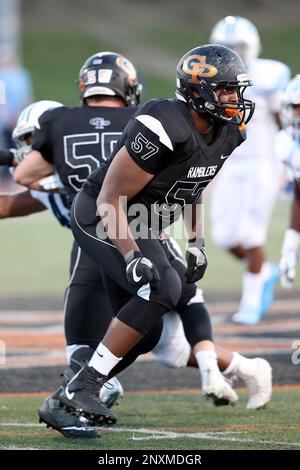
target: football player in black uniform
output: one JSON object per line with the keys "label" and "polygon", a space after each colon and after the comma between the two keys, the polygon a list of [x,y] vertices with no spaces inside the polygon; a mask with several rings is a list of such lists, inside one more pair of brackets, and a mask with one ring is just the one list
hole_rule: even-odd
{"label": "football player in black uniform", "polygon": [[[191,335],[190,333],[189,337],[191,344],[197,343],[202,337],[200,334],[200,328],[202,331],[202,336],[204,332],[204,337],[211,337],[210,324],[207,320],[207,313],[204,305],[203,300],[196,299],[197,295],[195,286],[190,285],[186,287],[186,290],[190,290],[188,297],[193,298],[188,307],[184,309],[184,313],[185,327],[186,331],[194,329],[195,324],[197,324],[196,331],[197,329],[197,334]],[[81,325],[85,324],[85,334],[82,335],[82,345],[89,344],[89,340],[91,336],[93,337],[94,329],[91,329],[86,319],[86,315],[81,313],[87,311],[84,309],[70,309],[69,318],[74,316],[75,311],[76,313],[75,323],[76,322]],[[172,357],[173,359],[173,365],[179,367],[178,360],[180,353],[176,358],[176,353],[173,347],[172,348],[164,342],[164,343],[157,352],[157,357],[163,362],[172,363]],[[70,349],[74,351],[71,360],[71,364],[73,359],[73,370],[75,364],[77,360],[88,359],[90,358],[92,353],[91,349],[95,348],[94,344],[92,344],[92,348],[88,348],[87,346],[77,349],[78,345],[72,342],[68,343],[73,346]],[[49,402],[46,400],[45,404],[47,408],[45,409],[41,408],[42,415],[48,414],[47,415],[48,422],[53,423],[54,414],[58,414],[63,415],[63,411],[61,408],[59,411],[55,408],[53,408],[53,400]],[[220,374],[218,370],[218,374],[214,374],[214,380],[210,380],[210,381],[205,378],[205,374],[201,373],[202,377],[202,383],[203,393],[207,393],[210,391],[216,391],[216,381]],[[233,360],[232,358],[232,354],[223,350],[218,349],[219,355],[218,354],[219,365],[221,364],[222,369],[227,369]],[[182,264],[180,261],[178,265],[178,255],[175,256],[176,260],[171,254],[171,250],[168,248],[171,244],[162,242],[162,247],[163,245],[165,250],[167,247],[168,256],[171,264],[176,264],[180,267],[176,269],[181,272],[182,277],[184,277],[184,269],[182,269]],[[228,403],[228,396],[230,401],[235,401],[237,398],[233,391],[228,387],[225,391],[224,384],[222,384],[222,380],[219,380],[218,387],[218,392],[226,394]],[[99,318],[98,312],[99,310],[99,304],[95,303],[95,296],[93,300],[89,305],[89,315],[95,315]],[[255,390],[256,403],[255,406],[259,406],[259,403],[257,402],[258,392],[260,392],[260,404],[263,399],[265,403],[270,397],[262,396],[261,391],[261,387],[256,387]],[[139,344],[139,348],[135,348],[135,352],[131,356],[131,361],[142,351],[142,347],[143,343],[141,341]],[[101,331],[103,337],[103,327],[98,328],[96,331],[99,339],[101,336]],[[46,173],[40,172],[39,177],[43,175],[47,174],[48,168],[47,163],[42,170],[44,171],[46,167]],[[68,175],[68,180],[65,180],[65,184],[69,185],[72,178],[69,178],[73,175]],[[248,405],[252,405],[254,392],[250,395],[250,399]],[[176,329],[176,322],[170,319],[171,324],[175,324],[172,328],[174,332]],[[150,349],[149,342],[145,341],[145,350]],[[62,426],[57,426],[58,423],[56,421],[56,428],[62,432],[66,430],[62,430]],[[194,274],[192,264],[189,267],[192,277]],[[87,437],[89,433],[85,432],[81,433],[81,432],[78,428],[78,432]],[[193,255],[194,248],[192,246],[190,249],[190,255]],[[201,313],[205,320],[199,323],[199,320],[201,316]],[[188,347],[187,345],[182,348],[187,350],[187,354],[186,361],[188,357]],[[63,164],[61,164],[61,174],[65,173],[63,168]],[[36,159],[36,155],[34,155],[29,157],[29,161],[32,158]],[[120,365],[120,369],[124,367],[124,360]],[[245,379],[245,367],[242,368],[244,374],[243,379]],[[94,287],[97,291],[98,286],[94,282]],[[99,92],[107,91],[102,89],[104,88],[99,88]],[[253,375],[256,375],[252,373],[248,377],[253,379]],[[153,336],[157,339],[158,335],[156,332]],[[69,330],[72,331],[71,325],[69,321]],[[243,362],[245,366],[247,359],[244,358]],[[182,343],[185,339],[181,337],[181,341],[178,342]],[[227,110],[227,112],[232,114],[232,110]],[[186,365],[186,362],[183,362],[180,366]],[[214,387],[211,387],[211,382],[214,382]],[[35,173],[33,175],[33,179],[37,177]],[[41,162],[39,161],[40,168],[42,168]],[[43,123],[44,119],[43,117],[40,123]],[[43,131],[43,127],[41,124],[41,132]],[[48,138],[48,140],[51,144],[51,138]],[[26,168],[28,165],[28,159],[26,162]],[[93,328],[95,325],[95,321],[92,324]],[[65,165],[67,165],[67,158],[65,161]],[[99,277],[99,270],[97,270],[97,274]],[[105,64],[101,63],[105,69]],[[34,169],[34,164],[30,166]],[[76,166],[74,171],[76,176]],[[102,71],[101,76],[105,75]],[[40,134],[40,131],[37,131],[37,134]],[[83,267],[82,262],[80,267],[84,268]],[[95,313],[95,305],[97,310]],[[242,356],[239,356],[241,361]],[[78,280],[76,284],[78,287]],[[235,363],[237,356],[235,356]],[[67,172],[70,170],[67,168]],[[92,294],[90,298],[93,298]],[[66,331],[68,326],[66,325]],[[198,353],[201,355],[201,351]],[[200,362],[203,360],[200,358]],[[69,433],[66,435],[70,435],[70,431]],[[89,75],[92,76],[92,73]],[[99,66],[99,60],[98,63]]]}
{"label": "football player in black uniform", "polygon": [[[108,158],[116,141],[117,141],[130,117],[135,111],[140,99],[141,85],[138,80],[136,71],[132,63],[120,54],[106,52],[95,54],[86,60],[79,73],[79,87],[82,106],[72,107],[61,107],[44,113],[40,119],[31,144],[33,150],[15,170],[14,178],[27,186],[28,180],[22,180],[23,168],[37,183],[28,185],[33,189],[41,190],[40,179],[56,171],[68,192],[70,206],[74,196],[90,173]],[[70,364],[76,367],[78,362],[90,357],[106,330],[111,319],[112,311],[105,294],[99,267],[74,243],[71,256],[70,279],[65,297],[65,331],[67,343],[67,354]],[[94,437],[96,433],[95,429],[81,429],[79,422],[64,433],[76,437]],[[46,400],[42,412],[48,420],[55,413],[61,412],[58,402],[50,398]],[[122,393],[122,388],[116,380],[114,386]],[[55,215],[60,215],[58,206]]]}
{"label": "football player in black uniform", "polygon": [[[212,346],[211,330],[208,323],[200,330],[194,317],[185,318],[185,311],[195,291],[191,284],[203,276],[206,266],[206,260],[202,229],[196,218],[202,191],[218,172],[227,156],[246,139],[245,124],[250,119],[254,109],[253,103],[243,97],[244,91],[251,83],[239,56],[228,48],[216,45],[207,45],[195,48],[182,57],[177,66],[177,83],[176,100],[152,100],[143,105],[130,120],[110,161],[91,175],[74,201],[72,208],[72,228],[76,241],[103,269],[106,284],[115,310],[118,304],[118,314],[111,322],[102,342],[98,346],[89,363],[80,370],[59,395],[59,400],[68,407],[79,410],[96,422],[115,421],[115,416],[99,400],[99,387],[119,369],[122,359],[139,344],[147,333],[161,324],[161,318],[168,310],[175,309],[181,314],[184,323],[189,323],[190,328],[185,328],[190,344],[196,344],[200,339],[207,342],[209,351]],[[187,268],[185,276],[173,267],[159,239],[161,231],[175,220],[183,212],[189,236],[187,255]],[[132,234],[133,228],[138,226],[141,232]]]}

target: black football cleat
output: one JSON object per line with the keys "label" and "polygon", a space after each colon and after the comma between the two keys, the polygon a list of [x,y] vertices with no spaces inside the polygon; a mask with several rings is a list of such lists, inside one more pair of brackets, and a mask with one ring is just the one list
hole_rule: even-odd
{"label": "black football cleat", "polygon": [[65,408],[61,404],[58,399],[51,397],[46,397],[38,412],[40,423],[45,423],[46,425],[58,431],[67,437],[74,438],[96,438],[101,436],[101,433],[96,428],[89,426],[82,421],[84,419],[67,412]]}
{"label": "black football cleat", "polygon": [[112,411],[104,405],[99,398],[100,389],[107,379],[106,376],[101,375],[93,368],[85,365],[69,382],[58,395],[59,401],[74,413],[75,412],[86,418],[92,423],[102,426],[110,426],[116,423],[116,417]]}

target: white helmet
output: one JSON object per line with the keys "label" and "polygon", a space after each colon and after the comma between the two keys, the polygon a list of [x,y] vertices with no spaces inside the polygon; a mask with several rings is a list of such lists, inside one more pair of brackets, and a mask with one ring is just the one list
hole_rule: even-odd
{"label": "white helmet", "polygon": [[41,115],[45,112],[52,109],[63,106],[63,104],[59,102],[47,100],[42,100],[31,104],[21,111],[14,129],[12,135],[13,140],[14,140],[17,147],[21,147],[25,144],[24,139],[25,135],[33,133],[34,128],[38,126],[38,121]]}
{"label": "white helmet", "polygon": [[298,74],[289,82],[284,93],[282,111],[281,119],[284,127],[289,126],[293,126],[298,135],[300,132],[300,115],[294,111],[293,106],[300,106],[300,74]]}
{"label": "white helmet", "polygon": [[245,18],[237,16],[228,16],[221,20],[213,27],[210,38],[210,43],[222,44],[236,51],[246,63],[256,58],[259,54],[261,50],[261,44],[258,32],[254,24]]}

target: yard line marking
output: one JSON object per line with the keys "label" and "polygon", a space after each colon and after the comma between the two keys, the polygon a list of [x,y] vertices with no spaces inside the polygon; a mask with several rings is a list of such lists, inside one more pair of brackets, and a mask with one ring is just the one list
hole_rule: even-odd
{"label": "yard line marking", "polygon": [[198,439],[216,441],[231,442],[245,444],[249,444],[251,443],[256,445],[258,444],[265,445],[291,447],[295,447],[300,448],[300,442],[288,442],[268,440],[257,440],[245,438],[245,439],[227,437],[223,437],[218,435],[211,435],[207,433],[195,433],[191,434],[185,433],[169,433],[167,434],[161,435],[153,434],[152,436],[136,437],[128,438],[128,440],[139,441],[145,441],[167,439],[187,438]]}
{"label": "yard line marking", "polygon": [[[258,440],[247,438],[229,437],[229,435],[236,434],[242,434],[242,431],[219,430],[215,431],[197,432],[192,433],[190,432],[178,432],[144,428],[117,427],[119,428],[100,428],[103,432],[122,433],[133,433],[132,437],[127,438],[128,440],[139,441],[183,438],[230,442],[245,444],[256,444],[278,446],[300,447],[300,442],[288,442],[273,440]],[[40,427],[44,425],[34,423],[2,423],[3,426]],[[134,434],[145,434],[145,436],[135,436]],[[224,436],[225,433],[228,436]]]}
{"label": "yard line marking", "polygon": [[[250,438],[243,439],[232,437],[222,437],[217,433],[209,432],[187,433],[183,433],[163,431],[155,431],[148,429],[143,428],[139,429],[121,428],[112,428],[111,431],[116,432],[134,432],[142,434],[151,434],[151,436],[132,437],[127,439],[130,440],[139,441],[152,440],[167,439],[188,438],[229,442],[243,443],[264,444],[268,444],[273,446],[277,445],[284,446],[291,446],[300,447],[300,442],[288,442],[272,440],[262,440],[248,439]],[[225,432],[228,434],[233,433],[230,431]],[[239,431],[235,431],[236,435]]]}
{"label": "yard line marking", "polygon": [[[295,425],[283,426],[277,426],[243,425],[228,425],[223,427],[221,426],[212,427],[204,426],[191,426],[183,427],[185,426],[178,427],[174,426],[168,427],[164,427],[163,429],[151,428],[153,429],[141,428],[136,429],[132,428],[118,427],[106,428],[108,427],[100,428],[102,431],[107,433],[112,432],[130,432],[132,431],[160,433],[172,433],[180,431],[187,431],[185,432],[194,431],[201,431],[218,433],[218,432],[234,434],[235,433],[239,433],[242,431],[250,431],[254,430],[257,431],[280,430],[300,430],[300,426]],[[0,421],[0,426],[5,427],[37,427],[44,428],[46,424],[32,423],[6,422],[1,423]]]}

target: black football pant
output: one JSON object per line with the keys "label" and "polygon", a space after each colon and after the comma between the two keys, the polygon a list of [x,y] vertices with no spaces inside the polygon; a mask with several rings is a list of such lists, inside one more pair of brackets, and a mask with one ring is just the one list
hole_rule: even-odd
{"label": "black football pant", "polygon": [[99,267],[74,241],[71,254],[70,273],[69,282],[65,294],[65,301],[64,306],[65,316],[64,323],[67,345],[78,344],[90,345],[95,350],[104,335],[112,318],[112,309],[104,288],[103,276]]}
{"label": "black football pant", "polygon": [[136,240],[141,252],[154,263],[161,279],[157,282],[153,282],[139,288],[128,283],[126,275],[126,265],[123,257],[108,238],[102,239],[98,238],[100,220],[96,213],[96,200],[82,190],[75,199],[72,207],[71,224],[74,236],[79,245],[101,268],[105,276],[105,283],[112,304],[123,296],[125,302],[116,315],[120,320],[143,335],[150,331],[166,312],[173,309],[183,310],[195,294],[196,289],[195,285],[186,283],[185,279],[181,279],[177,271],[172,265],[168,252],[159,240],[149,238]]}
{"label": "black football pant", "polygon": [[[97,265],[74,241],[71,254],[70,278],[65,297],[65,334],[68,345],[77,344],[89,345],[90,349],[80,349],[75,355],[82,359],[90,359],[92,354],[105,334],[113,315],[118,312],[131,297],[129,293],[122,289],[108,278],[103,278],[101,271]],[[192,301],[189,305],[177,305],[177,311],[181,316],[186,336],[191,346],[204,339],[211,339],[212,335],[209,317],[203,302],[196,302]],[[127,367],[140,355],[149,352],[156,346],[161,334],[162,324],[158,323],[123,359],[111,373],[115,374]],[[185,266],[180,252],[170,239],[166,239],[162,244],[163,248],[167,251],[170,262],[177,271],[184,283]],[[194,296],[194,287],[189,285]]]}
{"label": "black football pant", "polygon": [[[115,297],[113,290],[114,288],[113,283],[109,283],[110,294],[112,295],[113,305],[110,304],[107,293],[104,286],[103,277],[101,271],[95,262],[74,242],[71,254],[70,278],[65,297],[65,334],[68,345],[75,344],[89,345],[91,348],[86,348],[78,349],[73,355],[76,359],[75,363],[71,358],[71,367],[75,374],[77,372],[76,365],[84,360],[89,360],[105,333],[113,316],[113,311],[117,312],[124,304],[128,299],[129,294],[120,290]],[[118,365],[111,371],[110,376],[114,376],[134,362],[139,355],[144,354],[152,350],[156,345],[160,339],[162,328],[162,321],[158,321],[153,327],[131,351],[125,355]]]}

